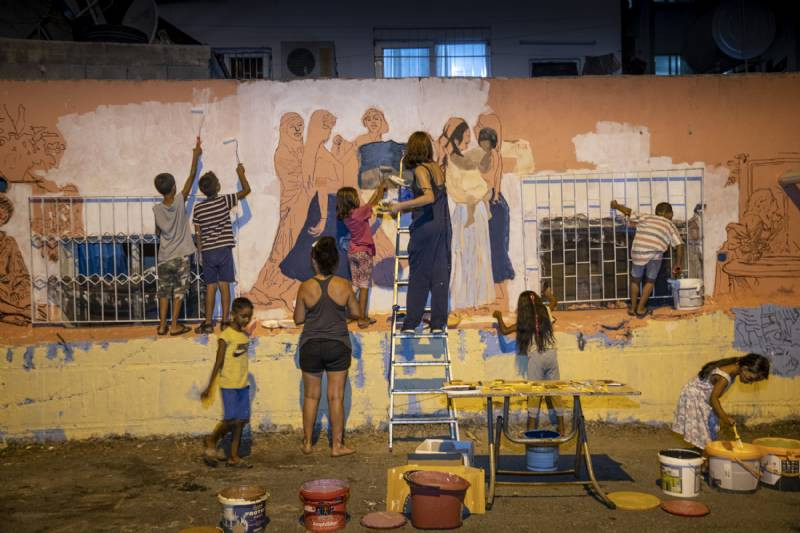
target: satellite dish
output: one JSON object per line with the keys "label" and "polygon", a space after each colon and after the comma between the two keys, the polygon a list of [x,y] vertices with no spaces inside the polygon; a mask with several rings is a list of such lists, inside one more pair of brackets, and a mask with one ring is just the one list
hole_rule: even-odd
{"label": "satellite dish", "polygon": [[122,25],[138,29],[148,37],[147,42],[151,44],[156,34],[159,19],[157,6],[154,0],[132,0],[122,20]]}
{"label": "satellite dish", "polygon": [[727,0],[718,6],[713,15],[712,28],[712,33],[714,40],[721,51],[734,59],[743,60],[754,58],[764,53],[771,45],[775,37],[776,29],[776,22],[774,14],[770,7],[754,0]]}

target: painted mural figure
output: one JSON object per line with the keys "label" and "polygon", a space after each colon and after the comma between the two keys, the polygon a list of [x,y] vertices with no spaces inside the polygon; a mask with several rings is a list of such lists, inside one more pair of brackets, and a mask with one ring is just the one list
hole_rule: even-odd
{"label": "painted mural figure", "polygon": [[495,297],[490,250],[489,225],[489,212],[486,205],[489,189],[482,175],[481,162],[484,169],[488,168],[489,154],[481,149],[466,151],[470,143],[470,129],[465,121],[459,118],[454,127],[445,129],[440,139],[448,184],[448,194],[451,201],[452,247],[452,269],[450,285],[451,306],[453,310],[475,308],[494,303]]}
{"label": "painted mural figure", "polygon": [[277,148],[274,155],[274,167],[280,183],[280,213],[277,230],[270,254],[248,296],[254,303],[268,305],[281,301],[288,309],[299,281],[282,274],[279,264],[294,245],[303,228],[309,205],[314,191],[303,177],[303,143],[304,121],[300,115],[291,111],[281,117],[279,130],[280,134]]}
{"label": "painted mural figure", "polygon": [[492,273],[498,305],[504,309],[508,308],[507,280],[514,280],[515,273],[509,255],[510,219],[510,212],[508,204],[502,193],[503,172],[501,150],[503,141],[500,121],[495,114],[485,114],[480,116],[474,130],[480,147],[490,155],[489,165],[483,168],[481,173],[489,188],[489,231],[492,269]]}
{"label": "painted mural figure", "polygon": [[[728,238],[728,248],[736,259],[749,263],[757,262],[764,254],[769,255],[770,249],[777,245],[775,239],[780,232],[783,219],[779,205],[770,189],[759,189],[754,192],[747,201],[747,205],[740,223],[732,223],[727,226]],[[774,249],[773,253],[779,251]]]}
{"label": "painted mural figure", "polygon": [[[16,240],[0,229],[0,321],[8,323],[20,325],[28,323],[31,316],[30,292],[31,288],[29,274]],[[13,214],[13,205],[6,195],[0,193],[0,227],[6,224]]]}
{"label": "painted mural figure", "polygon": [[[335,238],[341,250],[342,244],[341,240],[347,233],[343,223],[336,218],[336,193],[343,183],[342,165],[325,146],[331,135],[332,129],[336,122],[336,117],[326,110],[316,110],[310,117],[306,142],[303,152],[302,167],[302,178],[308,189],[316,191],[308,207],[305,222],[297,237],[295,244],[280,264],[280,270],[285,276],[300,281],[308,280],[313,274],[309,257],[312,245],[320,236],[330,236]],[[349,280],[349,270],[347,262],[340,262],[337,267],[336,274]]]}

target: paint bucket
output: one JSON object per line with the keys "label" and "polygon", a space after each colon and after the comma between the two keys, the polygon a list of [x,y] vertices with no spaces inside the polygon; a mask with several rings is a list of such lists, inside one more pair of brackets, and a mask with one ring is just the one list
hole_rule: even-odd
{"label": "paint bucket", "polygon": [[258,486],[247,485],[245,486],[234,486],[225,489],[218,494],[218,500],[223,506],[223,516],[219,526],[224,533],[259,533],[264,531],[268,522],[266,514],[266,502],[269,496],[265,488]]}
{"label": "paint bucket", "polygon": [[462,509],[465,496],[470,483],[458,475],[447,472],[418,470],[406,471],[403,476],[410,489],[411,511],[411,521],[414,528],[421,529],[453,529],[462,526]]}
{"label": "paint bucket", "polygon": [[307,531],[319,532],[339,530],[345,528],[347,516],[346,507],[349,496],[349,487],[344,481],[333,479],[320,479],[306,482],[301,486],[299,495],[304,511],[304,524]]}
{"label": "paint bucket", "polygon": [[695,278],[682,278],[678,279],[668,279],[671,288],[673,297],[674,308],[679,310],[694,309],[702,307],[703,303],[703,280]]}
{"label": "paint bucket", "polygon": [[[527,445],[526,450],[526,466],[527,470],[537,472],[552,472],[558,470],[559,452],[558,444],[548,445],[540,445]],[[532,430],[524,433],[525,438],[532,439],[552,439],[561,436],[558,432],[546,430]]]}
{"label": "paint bucket", "polygon": [[781,438],[760,438],[754,440],[753,444],[761,449],[763,455],[761,459],[761,484],[769,488],[784,491],[800,491],[800,440]]}
{"label": "paint bucket", "polygon": [[684,449],[668,449],[660,451],[658,455],[661,469],[661,488],[664,493],[673,496],[690,498],[697,496],[700,491],[701,469],[704,459],[698,451]]}
{"label": "paint bucket", "polygon": [[760,470],[760,460],[763,454],[760,448],[751,444],[744,443],[740,445],[731,441],[713,441],[706,446],[705,453],[709,458],[709,485],[722,491],[733,492],[755,492],[759,486]]}

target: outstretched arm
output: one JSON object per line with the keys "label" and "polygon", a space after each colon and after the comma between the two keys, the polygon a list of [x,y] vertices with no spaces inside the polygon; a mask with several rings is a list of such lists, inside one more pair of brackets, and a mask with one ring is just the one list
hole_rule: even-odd
{"label": "outstretched arm", "polygon": [[516,324],[506,325],[503,318],[501,311],[495,311],[492,316],[497,320],[498,324],[498,329],[502,335],[507,335],[516,332]]}
{"label": "outstretched arm", "polygon": [[373,206],[377,205],[383,198],[386,190],[386,182],[382,181],[378,186],[370,199],[368,203]]}
{"label": "outstretched arm", "polygon": [[726,388],[728,383],[723,377],[716,375],[711,377],[713,384],[713,388],[709,400],[710,405],[717,416],[721,421],[729,425],[734,425],[735,421],[725,412],[720,403],[720,399]]}
{"label": "outstretched arm", "polygon": [[196,145],[193,149],[193,157],[190,172],[182,188],[181,192],[184,202],[191,192],[192,187],[196,174],[200,155],[202,154],[201,141],[200,137],[198,136],[196,141]]}
{"label": "outstretched arm", "polygon": [[413,199],[402,202],[395,202],[390,204],[389,208],[392,213],[397,213],[404,210],[408,210],[427,205],[432,204],[435,200],[429,175],[427,170],[420,165],[415,168],[415,175],[418,185],[422,189],[423,194]]}
{"label": "outstretched arm", "polygon": [[241,185],[241,190],[236,193],[237,200],[241,200],[250,194],[251,190],[249,183],[246,177],[245,170],[244,166],[240,162],[237,166],[236,171],[239,181]]}
{"label": "outstretched arm", "polygon": [[556,310],[556,307],[558,302],[557,298],[549,286],[544,289],[542,294],[544,298],[548,298],[548,306],[551,312]]}
{"label": "outstretched arm", "polygon": [[619,203],[615,200],[612,200],[610,207],[617,210],[621,212],[626,216],[631,216],[632,210],[629,208]]}

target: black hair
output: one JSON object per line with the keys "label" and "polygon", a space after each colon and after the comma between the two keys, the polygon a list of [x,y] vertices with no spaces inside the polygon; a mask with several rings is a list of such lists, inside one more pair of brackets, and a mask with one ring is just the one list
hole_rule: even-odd
{"label": "black hair", "polygon": [[233,300],[231,310],[233,314],[243,309],[253,309],[253,304],[248,298],[244,297],[238,297]]}
{"label": "black hair", "polygon": [[199,189],[205,196],[209,197],[213,196],[219,192],[219,181],[217,177],[214,172],[209,171],[203,174],[199,180]]}
{"label": "black hair", "polygon": [[736,363],[739,368],[748,370],[756,375],[756,381],[768,378],[770,370],[770,363],[769,359],[761,355],[753,353],[749,353],[742,357],[733,357],[712,361],[704,365],[698,374],[699,379],[707,380],[714,369]]}
{"label": "black hair", "polygon": [[332,275],[339,261],[339,255],[335,239],[330,236],[325,236],[317,241],[312,248],[311,253],[312,258],[315,262],[321,274],[326,275]]}
{"label": "black hair", "polygon": [[448,136],[446,136],[448,143],[453,147],[453,152],[459,155],[462,155],[458,146],[463,140],[465,132],[470,128],[466,122],[460,122],[454,129],[452,133]]}
{"label": "black hair", "polygon": [[485,140],[490,142],[491,147],[494,149],[496,148],[498,143],[498,139],[497,134],[495,130],[487,127],[488,128],[483,128],[479,131],[478,138],[479,143]]}
{"label": "black hair", "polygon": [[668,213],[672,213],[673,211],[671,204],[667,202],[661,202],[656,205],[655,212],[656,215],[662,216]]}
{"label": "black hair", "polygon": [[537,352],[543,352],[555,346],[555,341],[551,319],[546,305],[539,295],[532,291],[524,291],[519,295],[517,307],[516,337],[517,351],[518,355],[527,355],[531,344],[535,344]]}
{"label": "black hair", "polygon": [[175,185],[175,181],[173,175],[166,173],[161,173],[156,176],[154,180],[154,184],[156,189],[160,194],[165,195],[171,193]]}

